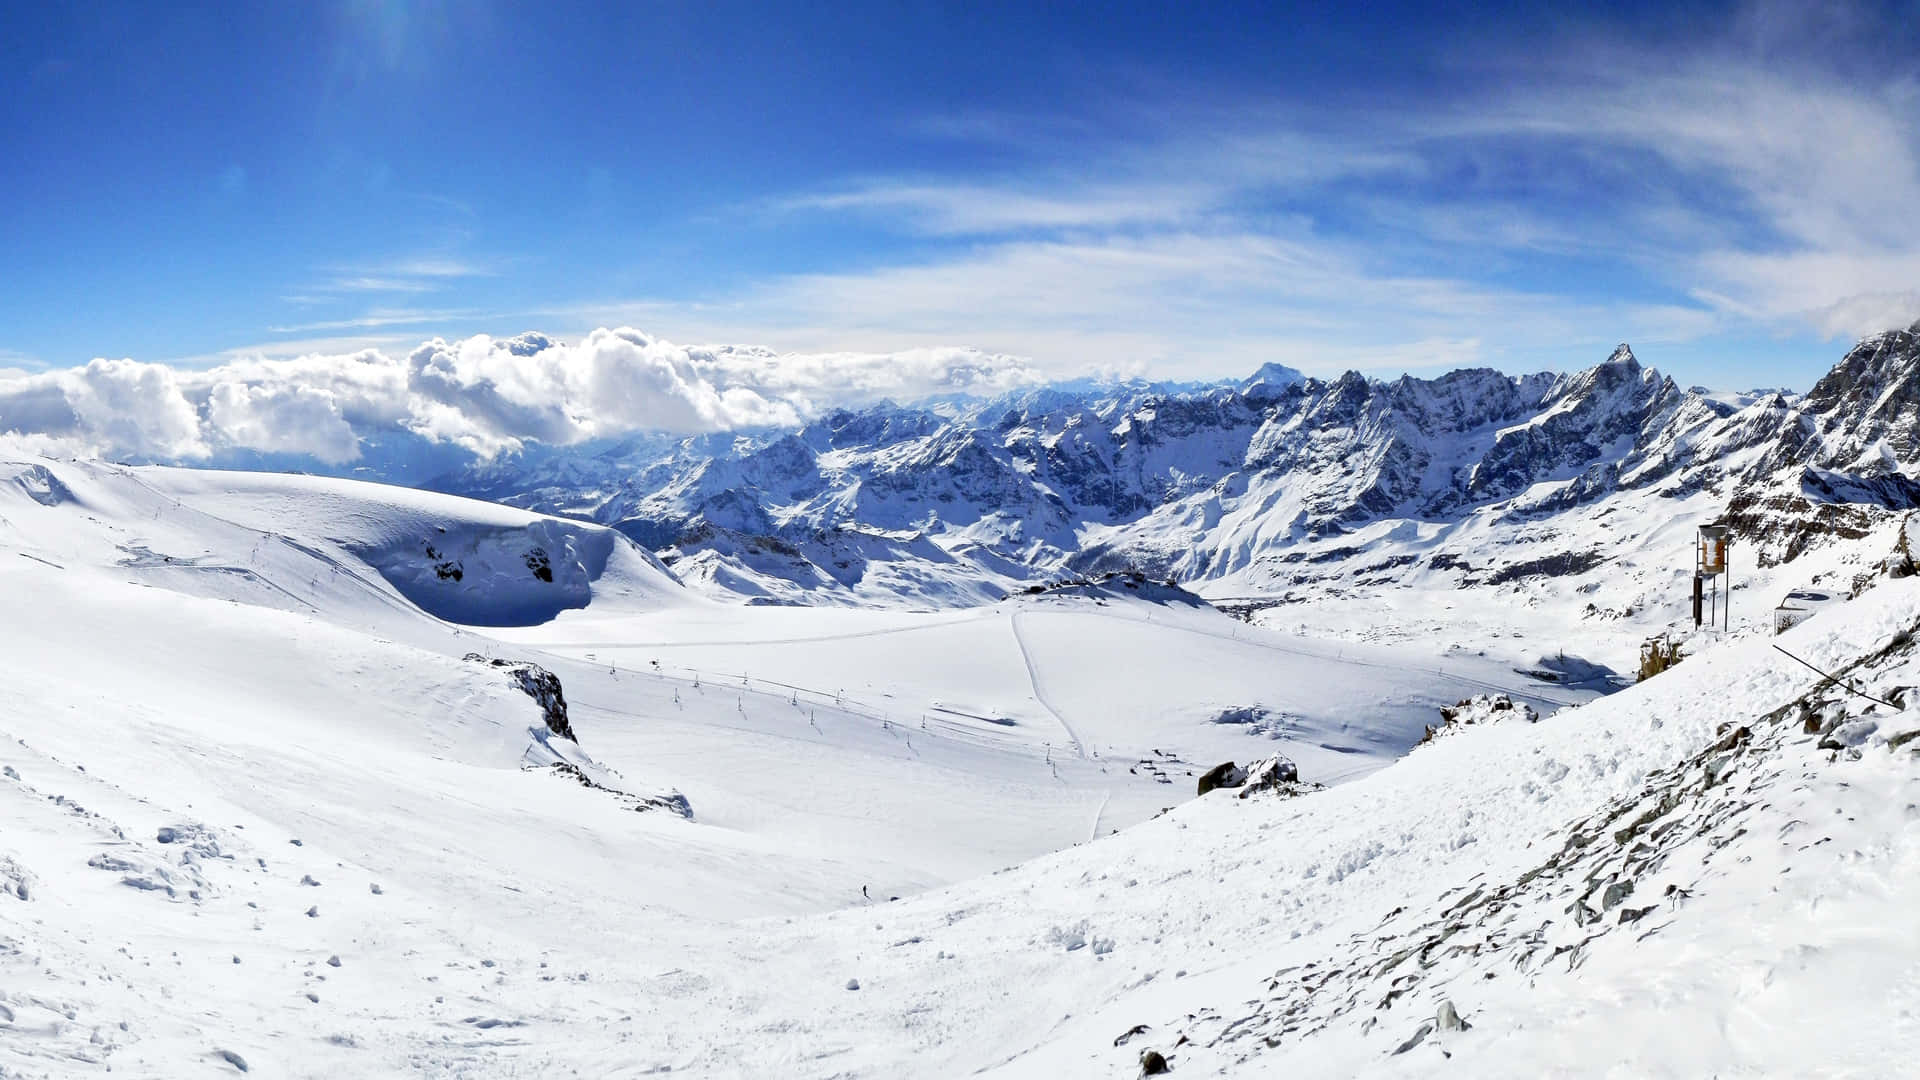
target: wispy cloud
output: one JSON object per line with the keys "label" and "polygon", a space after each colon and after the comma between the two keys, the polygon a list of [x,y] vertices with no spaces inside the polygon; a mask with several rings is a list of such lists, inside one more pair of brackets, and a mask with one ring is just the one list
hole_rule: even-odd
{"label": "wispy cloud", "polygon": [[406,277],[449,278],[488,277],[498,273],[498,265],[492,262],[464,259],[446,256],[410,256],[369,264],[359,269],[368,274],[388,274]]}
{"label": "wispy cloud", "polygon": [[436,255],[387,258],[321,268],[323,277],[298,289],[288,300],[295,303],[317,303],[322,298],[364,294],[415,295],[442,292],[465,280],[492,277],[499,273],[500,262]]}
{"label": "wispy cloud", "polygon": [[1746,9],[1718,41],[1689,43],[1686,50],[1598,35],[1571,37],[1475,65],[1465,96],[1298,107],[1277,103],[1154,109],[1117,140],[1049,118],[966,113],[926,121],[932,136],[1020,147],[1019,163],[996,175],[869,177],[772,201],[779,214],[862,219],[924,242],[844,268],[772,279],[682,314],[689,322],[727,311],[753,321],[737,329],[787,343],[957,336],[1071,365],[1142,360],[1165,368],[1279,357],[1306,366],[1500,360],[1589,342],[1695,340],[1735,330],[1855,336],[1920,316],[1920,95],[1910,68],[1830,61],[1860,54],[1872,24],[1760,5]]}
{"label": "wispy cloud", "polygon": [[471,310],[447,309],[398,309],[378,308],[358,316],[334,320],[326,320],[293,325],[268,327],[270,333],[281,334],[311,333],[344,330],[358,330],[394,326],[430,326],[479,317],[479,313]]}
{"label": "wispy cloud", "polygon": [[332,278],[321,287],[330,291],[353,292],[421,293],[437,291],[441,286],[433,282],[395,277],[356,276]]}

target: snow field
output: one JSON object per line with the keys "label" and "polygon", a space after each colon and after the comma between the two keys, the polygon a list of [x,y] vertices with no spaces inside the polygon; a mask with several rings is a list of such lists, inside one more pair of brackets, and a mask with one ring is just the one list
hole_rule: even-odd
{"label": "snow field", "polygon": [[[439,529],[500,540],[496,570],[548,518],[368,485],[25,460],[0,467],[0,651],[9,666],[0,748],[0,1068],[25,1076],[234,1074],[233,1054],[262,1075],[628,1075],[767,1076],[1130,1075],[1143,1046],[1169,1054],[1180,1075],[1899,1075],[1912,1052],[1916,1002],[1914,763],[1868,741],[1854,762],[1784,739],[1742,758],[1726,791],[1757,792],[1740,836],[1708,858],[1709,836],[1679,841],[1635,907],[1683,880],[1692,896],[1649,917],[1653,938],[1616,930],[1555,963],[1522,957],[1535,922],[1547,948],[1570,943],[1564,891],[1580,874],[1523,878],[1612,800],[1642,799],[1650,779],[1820,682],[1756,636],[1715,644],[1649,683],[1556,715],[1557,705],[1593,697],[1514,674],[1529,647],[1483,657],[1432,634],[1373,644],[1280,634],[1175,605],[1041,597],[939,614],[728,607],[687,598],[651,563],[614,544],[585,608],[486,632],[433,618],[372,562]],[[539,709],[471,651],[549,666],[564,682],[584,761],[627,791],[684,791],[695,819],[647,810],[542,768]],[[1891,581],[1776,640],[1832,671],[1920,621],[1920,584]],[[1366,970],[1479,887],[1518,890],[1474,927],[1486,951],[1445,959],[1387,1010],[1373,1007],[1401,973]],[[1187,770],[1280,751],[1332,788],[1297,800],[1192,798]],[[1485,724],[1394,761],[1446,702],[1495,690],[1526,698],[1545,714],[1540,724]],[[1392,1055],[1447,1000],[1473,1025]],[[1294,1004],[1319,1027],[1266,1042],[1233,1030],[1277,1033]],[[1905,659],[1871,675],[1875,692],[1920,681]],[[1340,970],[1326,999],[1305,994],[1305,964]],[[1907,722],[1881,713],[1881,740]]]}

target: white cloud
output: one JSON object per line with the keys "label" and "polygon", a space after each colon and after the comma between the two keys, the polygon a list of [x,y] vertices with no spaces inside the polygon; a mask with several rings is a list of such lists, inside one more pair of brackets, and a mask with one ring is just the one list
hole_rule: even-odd
{"label": "white cloud", "polygon": [[341,414],[336,398],[324,391],[300,386],[267,386],[228,382],[214,385],[209,394],[206,423],[226,444],[268,452],[306,454],[329,464],[342,464],[360,456],[357,436]]}
{"label": "white cloud", "polygon": [[490,456],[532,440],[561,445],[643,431],[686,433],[798,424],[828,408],[886,397],[909,399],[944,393],[993,393],[1038,379],[1023,359],[965,349],[913,349],[896,353],[783,354],[759,347],[683,347],[629,328],[599,329],[572,345],[531,333],[503,340],[481,335],[451,342],[435,338],[400,356],[374,349],[286,358],[242,358],[197,371],[125,360],[96,360],[82,368],[30,375],[0,373],[0,433],[57,440],[71,452],[160,459],[201,459],[227,449],[303,455],[334,465],[355,460],[363,437],[405,431]]}
{"label": "white cloud", "polygon": [[204,457],[208,452],[196,411],[184,396],[174,370],[164,365],[98,358],[82,368],[0,379],[0,432],[44,436],[65,441],[83,451],[121,455],[192,459]]}

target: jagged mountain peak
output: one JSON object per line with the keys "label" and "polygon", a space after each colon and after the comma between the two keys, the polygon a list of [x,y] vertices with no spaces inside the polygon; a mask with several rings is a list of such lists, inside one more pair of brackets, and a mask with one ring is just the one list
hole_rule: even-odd
{"label": "jagged mountain peak", "polygon": [[1920,323],[1903,330],[1891,330],[1865,338],[1847,353],[1829,373],[1817,382],[1806,398],[1809,408],[1814,412],[1849,411],[1872,407],[1881,396],[1903,384],[1911,385],[1920,374]]}
{"label": "jagged mountain peak", "polygon": [[1264,364],[1250,377],[1239,384],[1238,390],[1244,396],[1251,398],[1271,398],[1291,387],[1296,386],[1306,381],[1306,376],[1296,369],[1274,362]]}
{"label": "jagged mountain peak", "polygon": [[[1616,496],[1684,499],[1696,494],[1827,500],[1874,492],[1878,512],[1905,498],[1906,487],[1870,482],[1920,462],[1920,339],[1910,330],[1877,335],[1851,350],[1810,396],[1685,390],[1623,345],[1581,371],[1513,376],[1485,368],[1380,381],[1353,370],[1327,380],[1268,363],[1245,380],[1193,384],[1135,381],[1024,387],[987,400],[937,406],[878,404],[832,411],[800,432],[629,443],[635,454],[541,457],[510,498],[521,506],[587,514],[655,547],[740,568],[755,535],[779,546],[796,570],[784,579],[749,575],[755,589],[796,602],[885,602],[887,596],[845,591],[872,587],[845,569],[847,535],[915,534],[922,547],[868,551],[867,559],[942,557],[898,569],[916,580],[916,602],[946,594],[964,604],[1069,569],[1139,567],[1200,580],[1293,565],[1297,548],[1392,525],[1449,530],[1473,519],[1540,522]],[[497,468],[471,477],[497,499],[511,479]],[[1807,468],[1833,475],[1816,486],[1802,482]],[[721,551],[714,528],[730,530],[734,546]],[[1341,561],[1315,573],[1338,574]]]}

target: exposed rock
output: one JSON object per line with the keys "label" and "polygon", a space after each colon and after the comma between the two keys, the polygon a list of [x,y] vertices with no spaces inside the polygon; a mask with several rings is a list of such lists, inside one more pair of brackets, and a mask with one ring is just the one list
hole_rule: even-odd
{"label": "exposed rock", "polygon": [[1323,785],[1300,781],[1296,764],[1285,756],[1275,755],[1255,763],[1247,768],[1245,777],[1237,797],[1244,799],[1267,793],[1283,796],[1294,796],[1324,789]]}
{"label": "exposed rock", "polygon": [[1140,1074],[1144,1076],[1161,1075],[1170,1072],[1170,1067],[1164,1056],[1157,1051],[1151,1049],[1143,1050],[1140,1056]]}
{"label": "exposed rock", "polygon": [[1197,795],[1203,796],[1218,788],[1231,788],[1240,786],[1246,780],[1246,773],[1231,760],[1213,767],[1199,777],[1197,785]]}
{"label": "exposed rock", "polygon": [[1151,1030],[1150,1025],[1138,1024],[1115,1038],[1113,1043],[1114,1047],[1124,1046],[1134,1038]]}
{"label": "exposed rock", "polygon": [[[693,817],[690,801],[680,792],[672,791],[651,795],[638,795],[608,785],[594,779],[578,766],[566,761],[556,761],[549,766],[555,773],[572,778],[583,786],[608,793],[629,804],[635,810],[664,809],[689,820]],[[375,886],[375,893],[380,890]]]}
{"label": "exposed rock", "polygon": [[1398,1055],[1406,1053],[1418,1047],[1430,1035],[1434,1032],[1436,1025],[1435,1020],[1425,1020],[1410,1038],[1398,1045],[1392,1053]]}
{"label": "exposed rock", "polygon": [[548,730],[556,736],[577,742],[570,726],[565,698],[560,681],[552,672],[534,663],[487,657],[477,652],[469,652],[463,658],[468,661],[484,663],[507,672],[519,688],[535,701],[541,708]]}
{"label": "exposed rock", "polygon": [[1441,724],[1427,727],[1420,743],[1424,744],[1442,736],[1449,735],[1471,726],[1513,720],[1529,723],[1538,722],[1539,715],[1530,705],[1515,702],[1506,694],[1483,694],[1459,701],[1455,705],[1440,707]]}

